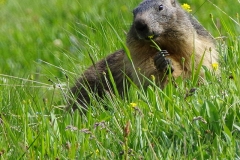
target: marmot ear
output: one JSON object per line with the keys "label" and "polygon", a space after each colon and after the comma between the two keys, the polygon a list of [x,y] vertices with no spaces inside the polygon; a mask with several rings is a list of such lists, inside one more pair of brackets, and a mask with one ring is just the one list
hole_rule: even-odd
{"label": "marmot ear", "polygon": [[175,8],[176,4],[176,0],[171,0],[171,3]]}

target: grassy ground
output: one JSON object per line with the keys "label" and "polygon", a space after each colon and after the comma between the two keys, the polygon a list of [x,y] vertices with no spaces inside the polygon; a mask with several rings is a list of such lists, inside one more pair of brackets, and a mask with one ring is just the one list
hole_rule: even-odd
{"label": "grassy ground", "polygon": [[[232,1],[230,6],[227,1],[214,1],[194,0],[180,1],[190,4],[193,10],[192,12],[207,29],[217,38],[224,37],[223,41],[217,40],[223,44],[220,48],[221,79],[207,72],[205,85],[198,86],[190,80],[176,79],[177,88],[171,83],[162,91],[154,86],[143,92],[133,87],[129,89],[128,102],[118,97],[113,98],[107,97],[102,103],[92,99],[94,106],[87,115],[81,118],[79,114],[70,115],[61,108],[66,104],[65,98],[68,86],[72,85],[75,79],[88,66],[92,64],[88,54],[96,61],[121,47],[121,41],[125,41],[125,34],[131,24],[132,17],[131,11],[140,1],[134,0],[127,2],[118,0],[112,1],[104,0],[100,1],[52,0],[33,1],[27,0],[18,1],[14,0],[0,0],[0,85],[0,159],[121,159],[235,159],[240,159],[240,113],[239,109],[240,103],[240,71],[239,34],[240,30],[238,14],[240,5],[237,0]],[[102,108],[107,105],[109,108],[108,112]],[[189,92],[193,88],[197,90],[189,95]],[[120,38],[115,33],[111,26],[116,30]]]}

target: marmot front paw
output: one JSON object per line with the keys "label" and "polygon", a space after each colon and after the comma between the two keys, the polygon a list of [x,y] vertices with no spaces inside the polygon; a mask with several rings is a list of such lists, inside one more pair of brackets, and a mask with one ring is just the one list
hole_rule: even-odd
{"label": "marmot front paw", "polygon": [[171,71],[171,74],[174,70],[174,68],[173,67],[170,59],[166,58],[167,55],[169,55],[167,51],[165,50],[161,50],[161,51],[157,53],[157,54],[154,58],[154,63],[157,69],[161,72],[166,72],[166,74],[169,74]]}

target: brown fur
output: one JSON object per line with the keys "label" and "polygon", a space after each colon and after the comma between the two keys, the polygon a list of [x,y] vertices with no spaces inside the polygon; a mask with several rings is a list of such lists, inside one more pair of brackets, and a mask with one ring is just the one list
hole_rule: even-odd
{"label": "brown fur", "polygon": [[[123,93],[123,88],[124,78],[129,77],[138,87],[141,83],[145,88],[149,85],[142,75],[149,78],[154,75],[160,87],[163,88],[167,82],[167,77],[165,73],[158,70],[155,66],[153,58],[158,54],[158,50],[153,47],[153,43],[147,38],[154,35],[153,39],[159,46],[163,50],[167,50],[169,54],[166,58],[170,59],[174,70],[172,74],[175,77],[182,76],[188,79],[192,72],[192,70],[197,68],[203,55],[204,55],[203,64],[205,66],[210,70],[212,70],[212,63],[216,63],[218,58],[218,54],[215,48],[214,40],[210,34],[192,17],[182,9],[178,3],[173,0],[145,0],[133,11],[134,15],[133,23],[127,35],[127,46],[130,52],[134,67],[123,50],[121,50],[111,54],[106,58],[98,62],[94,65],[87,69],[71,90],[73,94],[77,97],[77,102],[86,109],[90,102],[90,99],[87,90],[90,90],[94,93],[98,93],[99,97],[102,97],[105,91],[109,91],[109,88],[106,83],[105,79],[109,79],[107,68],[108,66],[111,71],[119,93]],[[195,57],[195,68],[192,68],[191,57],[194,53]],[[163,10],[158,10],[159,5],[163,5]],[[74,104],[73,109],[77,108],[76,102]],[[140,72],[136,74],[134,68]],[[183,65],[182,61],[183,57],[185,60]],[[203,70],[201,75],[204,75]],[[106,76],[102,73],[106,73]]]}

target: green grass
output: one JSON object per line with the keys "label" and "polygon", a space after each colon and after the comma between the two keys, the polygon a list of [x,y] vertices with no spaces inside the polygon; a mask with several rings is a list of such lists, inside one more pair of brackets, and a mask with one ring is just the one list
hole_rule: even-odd
{"label": "green grass", "polygon": [[[132,86],[129,90],[126,98],[108,96],[100,103],[93,98],[91,106],[86,116],[81,117],[77,112],[71,115],[62,109],[66,103],[67,88],[73,84],[75,80],[91,63],[89,52],[95,61],[122,47],[121,41],[125,42],[125,33],[131,25],[132,16],[131,11],[140,1],[134,0],[129,2],[117,0],[113,1],[78,1],[48,0],[36,1],[24,0],[20,1],[4,0],[0,2],[0,85],[0,159],[142,159],[240,159],[240,85],[240,52],[239,25],[234,22],[231,17],[238,23],[239,1],[228,2],[212,1],[219,9],[206,0],[196,0],[180,1],[190,4],[194,14],[205,27],[216,37],[226,36],[223,41],[217,40],[222,44],[220,48],[220,63],[221,69],[220,78],[207,71],[205,85],[197,85],[194,81],[178,78],[175,83],[169,83],[163,91],[153,85],[145,93]],[[194,93],[189,93],[191,89],[196,89]],[[104,106],[108,106],[109,110],[104,110]],[[135,108],[129,103],[136,103]],[[209,14],[213,15],[213,22]]]}

